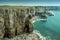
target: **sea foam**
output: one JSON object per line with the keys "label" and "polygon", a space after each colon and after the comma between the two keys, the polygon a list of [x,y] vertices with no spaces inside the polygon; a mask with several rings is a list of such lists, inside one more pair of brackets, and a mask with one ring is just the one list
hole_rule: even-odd
{"label": "sea foam", "polygon": [[40,37],[40,40],[46,40],[46,37],[42,36],[40,32],[37,30],[32,31]]}

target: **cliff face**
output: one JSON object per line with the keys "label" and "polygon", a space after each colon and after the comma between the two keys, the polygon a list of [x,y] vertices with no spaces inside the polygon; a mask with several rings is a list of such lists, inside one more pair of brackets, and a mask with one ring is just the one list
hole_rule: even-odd
{"label": "cliff face", "polygon": [[[0,10],[3,10],[0,12],[0,15],[2,15],[2,16],[0,16],[0,28],[2,28],[0,29],[0,38],[1,40],[39,40],[39,37],[37,35],[33,33],[33,30],[34,30],[33,26],[30,20],[31,20],[30,15],[31,17],[34,15],[34,8],[32,7],[32,9],[31,8],[25,8],[23,9],[23,8],[18,9],[16,8],[16,9],[13,9],[13,8],[2,8]],[[31,10],[33,10],[31,11]],[[28,9],[28,10],[27,10]],[[2,12],[3,11],[3,12]],[[3,14],[2,14],[3,13]]]}

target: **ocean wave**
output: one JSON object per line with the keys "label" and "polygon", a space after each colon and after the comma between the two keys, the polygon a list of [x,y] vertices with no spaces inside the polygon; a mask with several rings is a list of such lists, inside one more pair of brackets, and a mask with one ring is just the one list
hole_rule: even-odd
{"label": "ocean wave", "polygon": [[37,20],[33,20],[32,23],[34,23],[41,20],[42,19],[35,19]]}
{"label": "ocean wave", "polygon": [[32,23],[34,23],[38,21],[45,21],[49,19],[35,19],[37,20],[33,20]]}
{"label": "ocean wave", "polygon": [[58,40],[54,38],[52,38],[52,36],[47,35],[49,36],[45,36],[41,35],[40,31],[36,30],[32,31],[40,37],[40,40]]}
{"label": "ocean wave", "polygon": [[46,37],[42,36],[38,30],[34,30],[33,32],[39,36],[41,40],[46,40]]}

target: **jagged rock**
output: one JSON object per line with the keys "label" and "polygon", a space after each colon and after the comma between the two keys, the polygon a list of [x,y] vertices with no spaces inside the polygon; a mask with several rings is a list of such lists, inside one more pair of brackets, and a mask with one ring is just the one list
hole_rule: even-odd
{"label": "jagged rock", "polygon": [[18,35],[15,37],[10,39],[6,38],[3,40],[40,40],[40,37],[37,35],[33,33],[29,34],[27,33],[23,33],[25,34]]}
{"label": "jagged rock", "polygon": [[10,34],[11,38],[15,36],[15,28],[11,28],[13,29],[10,29]]}
{"label": "jagged rock", "polygon": [[33,26],[31,22],[30,23],[29,19],[26,19],[25,24],[24,31],[27,33],[32,33],[33,31]]}
{"label": "jagged rock", "polygon": [[4,27],[3,24],[4,26],[4,21],[3,17],[0,17],[0,29],[4,28]]}
{"label": "jagged rock", "polygon": [[3,39],[4,33],[1,29],[0,32],[0,40]]}
{"label": "jagged rock", "polygon": [[23,33],[23,29],[24,30],[22,25],[17,23],[16,26],[17,24],[17,33],[16,31],[17,35],[18,35]]}
{"label": "jagged rock", "polygon": [[3,17],[0,16],[0,40],[3,38],[4,34],[4,25],[3,27],[4,23]]}
{"label": "jagged rock", "polygon": [[[33,31],[34,29],[33,29],[33,26],[30,20],[32,17],[33,10],[32,11],[30,9],[28,9],[29,10],[29,12],[26,12],[26,9],[20,9],[18,10],[18,9],[13,9],[14,11],[10,10],[10,8],[6,8],[4,9],[4,12],[3,12],[4,14],[3,14],[3,17],[4,17],[4,22],[3,22],[4,25],[1,24],[1,23],[0,23],[1,25],[0,26],[1,29],[0,29],[0,34],[1,35],[0,38],[1,40],[39,40],[39,37],[37,35],[33,33]],[[5,28],[3,29],[3,25]],[[29,14],[31,14],[30,16]],[[21,11],[19,12],[19,11]],[[12,8],[11,9],[12,9]],[[26,15],[27,15],[27,16]],[[1,19],[0,20],[1,20]],[[3,20],[2,20],[3,21]],[[0,22],[1,22],[1,21]],[[3,32],[2,32],[3,31]],[[2,39],[1,38],[2,38]]]}

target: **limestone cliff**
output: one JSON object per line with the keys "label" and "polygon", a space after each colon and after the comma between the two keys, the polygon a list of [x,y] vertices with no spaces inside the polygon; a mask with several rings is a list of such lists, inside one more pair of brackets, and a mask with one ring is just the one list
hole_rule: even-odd
{"label": "limestone cliff", "polygon": [[[30,21],[32,19],[33,15],[36,13],[34,12],[34,8],[32,7],[31,8],[21,7],[21,8],[15,8],[14,9],[9,7],[7,8],[6,6],[4,9],[2,8],[0,10],[2,10],[3,12],[0,12],[0,15],[3,15],[3,16],[0,16],[0,27],[1,29],[0,29],[0,40],[41,40],[39,39],[39,36],[32,32],[34,31],[33,24],[31,23],[31,21]],[[23,8],[25,8],[23,9]],[[27,10],[27,9],[29,9]],[[29,10],[29,11],[28,11]],[[3,14],[2,14],[3,13]]]}

